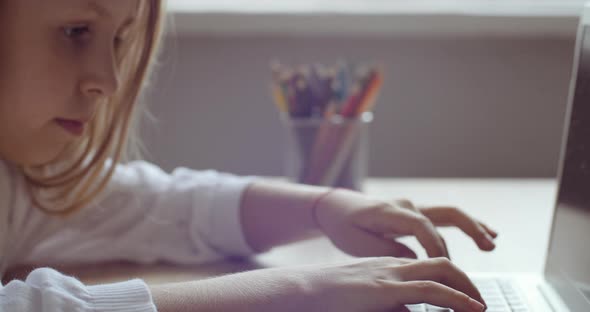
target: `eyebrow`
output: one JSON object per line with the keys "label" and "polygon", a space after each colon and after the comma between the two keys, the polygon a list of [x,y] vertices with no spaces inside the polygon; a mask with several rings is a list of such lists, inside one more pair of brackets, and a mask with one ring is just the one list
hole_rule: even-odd
{"label": "eyebrow", "polygon": [[96,13],[101,17],[106,18],[112,18],[112,16],[111,14],[106,8],[94,1],[92,1],[88,3],[88,8]]}
{"label": "eyebrow", "polygon": [[[94,12],[100,17],[104,18],[113,19],[111,12],[97,2],[96,1],[92,1],[88,3],[88,9],[89,9]],[[124,28],[130,25],[135,21],[135,17],[128,17],[121,26]]]}

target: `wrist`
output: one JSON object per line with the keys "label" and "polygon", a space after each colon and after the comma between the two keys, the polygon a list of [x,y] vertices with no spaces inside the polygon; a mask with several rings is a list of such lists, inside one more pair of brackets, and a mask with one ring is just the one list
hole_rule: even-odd
{"label": "wrist", "polygon": [[243,197],[240,209],[242,226],[246,240],[253,250],[260,253],[266,251],[275,246],[314,237],[321,233],[315,223],[310,210],[316,198],[329,189],[325,187],[290,183],[277,183],[273,181],[258,181],[248,187]]}
{"label": "wrist", "polygon": [[331,188],[327,190],[316,196],[313,201],[310,209],[312,220],[315,226],[320,230],[322,230],[322,228],[320,220],[318,214],[319,206],[320,206],[322,201],[323,201],[333,193],[339,189],[340,188]]}

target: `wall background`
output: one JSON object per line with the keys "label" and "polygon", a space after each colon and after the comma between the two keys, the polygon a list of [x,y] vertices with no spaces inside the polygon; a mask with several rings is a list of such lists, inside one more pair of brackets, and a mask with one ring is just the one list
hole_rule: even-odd
{"label": "wall background", "polygon": [[556,174],[575,39],[482,37],[406,38],[398,36],[365,37],[289,36],[269,35],[249,36],[177,35],[166,38],[159,71],[152,90],[147,96],[151,110],[159,121],[145,124],[144,141],[149,152],[147,158],[168,170],[178,166],[186,166],[197,169],[211,168],[238,174],[279,175],[283,173],[283,134],[277,111],[268,94],[269,71],[268,61],[274,57],[288,63],[320,61],[330,63],[337,57],[380,61],[385,67],[385,84],[375,110],[375,119],[370,131],[370,175],[404,177],[550,177]]}

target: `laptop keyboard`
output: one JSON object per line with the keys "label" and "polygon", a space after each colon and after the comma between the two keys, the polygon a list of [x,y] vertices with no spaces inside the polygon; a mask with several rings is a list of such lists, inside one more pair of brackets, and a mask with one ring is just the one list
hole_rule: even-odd
{"label": "laptop keyboard", "polygon": [[[510,280],[487,278],[485,279],[476,279],[472,280],[480,292],[488,307],[487,312],[531,312],[531,310],[527,308],[525,301],[519,291]],[[407,308],[412,312],[451,312],[454,310],[425,304],[417,304],[415,305],[407,305]]]}

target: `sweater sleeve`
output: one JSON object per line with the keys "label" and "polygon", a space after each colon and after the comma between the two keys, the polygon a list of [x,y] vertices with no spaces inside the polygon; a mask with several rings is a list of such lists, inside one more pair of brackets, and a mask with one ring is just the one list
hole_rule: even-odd
{"label": "sweater sleeve", "polygon": [[84,312],[88,311],[115,312],[155,312],[156,308],[153,302],[147,285],[141,279],[136,279],[117,283],[92,286],[86,286],[75,278],[63,275],[51,268],[39,268],[30,273],[25,281],[15,280],[0,286],[0,311],[41,312],[59,312],[64,311]]}
{"label": "sweater sleeve", "polygon": [[107,190],[104,195],[69,221],[63,228],[37,244],[24,262],[47,263],[92,262],[114,260],[126,260],[142,263],[161,261],[183,264],[197,264],[231,256],[244,257],[254,253],[244,237],[240,220],[240,204],[243,191],[255,177],[241,177],[212,170],[198,171],[183,168],[179,168],[168,174],[152,164],[140,161],[124,165],[118,165]]}

